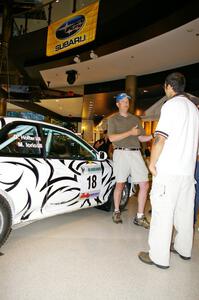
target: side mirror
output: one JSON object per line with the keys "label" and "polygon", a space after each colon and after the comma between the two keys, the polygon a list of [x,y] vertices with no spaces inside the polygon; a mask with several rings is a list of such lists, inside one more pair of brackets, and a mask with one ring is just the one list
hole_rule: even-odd
{"label": "side mirror", "polygon": [[103,151],[99,151],[97,155],[97,159],[100,161],[103,161],[107,159],[107,153]]}

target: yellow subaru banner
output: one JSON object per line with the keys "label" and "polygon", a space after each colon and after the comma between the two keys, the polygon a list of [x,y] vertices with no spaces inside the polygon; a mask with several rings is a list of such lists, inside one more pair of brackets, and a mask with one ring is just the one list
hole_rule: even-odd
{"label": "yellow subaru banner", "polygon": [[55,22],[48,27],[47,44],[46,55],[49,56],[55,55],[70,49],[83,45],[92,41],[95,39],[96,32],[98,11],[99,5],[99,1],[97,1],[88,6],[87,6],[71,15],[67,17]]}

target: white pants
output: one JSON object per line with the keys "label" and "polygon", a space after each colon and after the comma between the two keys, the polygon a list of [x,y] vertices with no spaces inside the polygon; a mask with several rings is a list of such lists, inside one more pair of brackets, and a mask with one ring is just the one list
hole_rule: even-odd
{"label": "white pants", "polygon": [[130,174],[133,183],[137,183],[149,181],[148,174],[148,170],[145,163],[141,153],[140,150],[136,151],[123,150],[115,149],[113,153],[113,167],[114,175],[116,179],[116,182],[125,182]]}
{"label": "white pants", "polygon": [[152,209],[152,215],[149,234],[149,255],[153,262],[165,266],[169,266],[170,258],[170,249],[173,227],[174,224],[177,233],[175,237],[174,246],[177,252],[184,256],[189,257],[191,256],[193,237],[193,223],[194,201],[195,191],[194,182],[194,178],[190,176],[178,176],[158,175],[153,178],[152,188],[150,194]]}

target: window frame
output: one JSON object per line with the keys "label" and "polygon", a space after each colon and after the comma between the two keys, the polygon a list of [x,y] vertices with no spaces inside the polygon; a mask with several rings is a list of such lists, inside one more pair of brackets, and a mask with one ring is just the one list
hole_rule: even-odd
{"label": "window frame", "polygon": [[[44,157],[47,159],[56,159],[69,160],[67,159],[74,160],[81,160],[96,161],[98,160],[97,156],[98,152],[91,146],[77,135],[71,131],[67,129],[63,128],[56,127],[52,125],[40,124],[40,129],[41,133],[40,134],[42,139],[43,145]],[[80,157],[81,158],[76,157],[66,158],[52,157],[48,157],[46,150],[45,143],[46,145],[45,138],[43,132],[43,128],[51,130],[57,132],[55,131],[62,133],[67,136],[72,140],[85,149],[92,155],[92,159],[88,159]]]}

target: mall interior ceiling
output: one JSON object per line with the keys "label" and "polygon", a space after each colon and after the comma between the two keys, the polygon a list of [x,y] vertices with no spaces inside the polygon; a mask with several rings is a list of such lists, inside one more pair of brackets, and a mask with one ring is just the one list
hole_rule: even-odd
{"label": "mall interior ceiling", "polygon": [[[161,1],[135,0],[123,0],[122,5],[114,0],[100,0],[96,36],[95,41],[54,56],[46,57],[46,44],[49,19],[49,4],[52,4],[52,11],[56,11],[59,5],[66,5],[70,2],[69,14],[80,8],[83,2],[89,4],[95,1],[73,0],[69,1],[61,0],[57,1],[9,0],[12,18],[24,19],[25,29],[10,37],[8,52],[8,65],[13,69],[9,70],[9,74],[1,72],[1,86],[6,85],[9,77],[9,84],[15,87],[10,89],[9,98],[10,102],[33,111],[59,119],[80,120],[82,116],[71,113],[67,114],[48,106],[50,102],[46,101],[46,106],[41,104],[42,100],[48,100],[54,103],[58,99],[74,99],[72,104],[77,112],[80,105],[79,99],[84,95],[93,101],[93,111],[87,117],[93,119],[97,124],[103,117],[112,113],[115,109],[114,95],[125,90],[125,78],[129,75],[137,75],[137,91],[135,107],[140,110],[145,110],[161,98],[164,94],[162,86],[166,75],[172,71],[178,71],[183,72],[187,79],[187,91],[199,97],[199,29],[198,25],[199,11],[199,1],[193,0],[169,0],[163,5]],[[163,44],[164,37],[184,25],[194,21],[196,28],[187,27],[186,31],[194,36],[194,47],[187,41],[188,47],[185,52],[178,40],[178,36],[174,38],[174,43]],[[134,51],[135,47],[140,46],[144,49],[142,61],[136,69],[132,63],[132,69],[129,68],[124,51]],[[148,69],[143,67],[149,64],[148,54],[153,51],[155,56],[159,49],[149,48],[148,41],[156,41],[158,37],[163,37],[160,41],[165,48],[158,53],[161,57],[161,67],[158,58],[154,56],[153,63]],[[67,84],[66,71],[75,68],[80,74],[83,66],[88,70],[92,69],[92,73],[85,72],[80,80],[71,84]],[[35,31],[28,30],[28,23],[30,19],[42,20],[46,25]],[[0,13],[3,17],[5,1],[0,0]],[[97,59],[88,59],[92,49],[97,55]],[[49,74],[60,77],[59,86]],[[81,58],[81,62],[74,64],[74,58],[77,54]],[[113,72],[119,61],[120,67],[117,71],[117,77]],[[105,62],[112,61],[111,67]],[[133,53],[130,59],[135,59]],[[5,94],[7,90],[0,90]],[[180,48],[176,48],[178,42]],[[185,39],[185,35],[180,38]],[[99,69],[99,64],[103,70]],[[97,73],[98,77],[94,78]]]}

